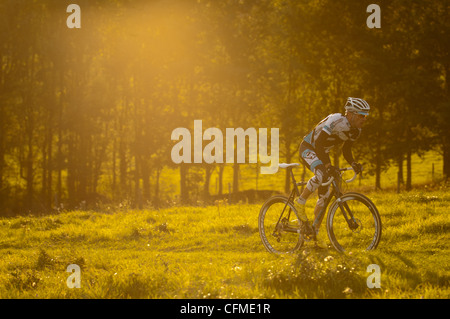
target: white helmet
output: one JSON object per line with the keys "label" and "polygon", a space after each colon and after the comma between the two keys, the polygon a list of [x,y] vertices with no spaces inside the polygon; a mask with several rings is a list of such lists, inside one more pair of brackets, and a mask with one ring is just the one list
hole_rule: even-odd
{"label": "white helmet", "polygon": [[365,115],[369,115],[370,107],[369,105],[365,100],[358,98],[349,97],[345,106],[345,109],[350,112],[353,112],[359,114]]}

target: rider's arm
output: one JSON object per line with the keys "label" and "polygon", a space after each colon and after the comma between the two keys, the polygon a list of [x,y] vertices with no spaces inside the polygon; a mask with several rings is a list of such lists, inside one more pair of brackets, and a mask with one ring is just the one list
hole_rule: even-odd
{"label": "rider's arm", "polygon": [[353,142],[354,141],[348,140],[344,142],[342,149],[343,155],[345,160],[346,160],[351,166],[354,161],[354,160],[351,149]]}
{"label": "rider's arm", "polygon": [[328,134],[324,131],[321,131],[315,143],[315,151],[318,157],[327,168],[330,164],[331,166],[331,161],[329,155],[325,151],[325,147],[324,147],[326,139]]}

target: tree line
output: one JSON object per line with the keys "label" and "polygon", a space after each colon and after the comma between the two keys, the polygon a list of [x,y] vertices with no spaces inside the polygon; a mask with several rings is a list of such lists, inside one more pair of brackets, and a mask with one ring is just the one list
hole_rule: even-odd
{"label": "tree line", "polygon": [[[66,3],[48,0],[34,1],[4,0],[0,7],[0,214],[46,211],[56,207],[75,207],[81,203],[102,200],[118,202],[128,198],[136,207],[148,202],[158,206],[164,198],[179,197],[180,202],[190,203],[193,189],[200,185],[208,197],[211,174],[216,170],[219,177],[219,193],[224,193],[222,178],[226,164],[175,164],[170,160],[171,132],[178,127],[192,128],[195,119],[202,119],[204,127],[251,127],[280,128],[280,160],[287,162],[298,161],[297,147],[300,139],[321,119],[331,112],[342,112],[347,96],[364,97],[374,109],[353,152],[375,177],[375,187],[381,188],[381,173],[391,165],[396,165],[401,173],[406,164],[406,177],[399,173],[398,177],[408,190],[412,183],[411,156],[433,149],[442,153],[444,176],[450,176],[449,92],[449,1],[378,0],[381,11],[381,29],[369,29],[366,24],[368,1],[294,0],[195,0],[176,1],[86,0],[77,2],[81,10],[81,29],[71,29],[66,27]],[[160,190],[160,176],[164,169],[178,170],[180,192],[167,194]],[[239,164],[231,164],[233,171],[233,192],[239,191]],[[335,164],[339,164],[339,153],[335,153]]]}

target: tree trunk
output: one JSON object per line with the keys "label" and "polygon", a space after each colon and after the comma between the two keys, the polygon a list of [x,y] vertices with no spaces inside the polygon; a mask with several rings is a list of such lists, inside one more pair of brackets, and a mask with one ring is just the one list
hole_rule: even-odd
{"label": "tree trunk", "polygon": [[412,152],[411,147],[412,143],[411,140],[411,136],[412,132],[408,129],[407,131],[406,140],[407,149],[406,160],[407,167],[406,176],[406,190],[408,191],[412,189],[412,173],[411,168],[412,170],[411,164],[411,160]]}
{"label": "tree trunk", "polygon": [[142,170],[143,190],[143,202],[146,203],[150,200],[151,196],[150,183],[150,173],[151,169],[150,169],[148,161],[142,163],[141,172]]}
{"label": "tree trunk", "polygon": [[259,163],[256,164],[255,185],[255,190],[258,191],[259,185],[258,186],[259,182],[259,179],[260,167]]}
{"label": "tree trunk", "polygon": [[[4,144],[5,146],[4,138],[4,134],[0,134],[0,215],[2,210],[5,205],[6,193],[4,190],[3,181],[3,172],[5,164],[5,149]],[[1,114],[0,115],[0,132],[4,132],[3,128],[2,127],[3,122],[3,118]],[[0,106],[0,112],[1,110],[1,106]]]}
{"label": "tree trunk", "polygon": [[187,179],[188,167],[186,164],[182,163],[180,166],[180,202],[183,204],[187,204],[189,200],[189,192],[187,188]]}
{"label": "tree trunk", "polygon": [[406,190],[408,191],[412,189],[412,179],[411,154],[411,150],[409,149],[408,148],[406,160],[407,164],[406,181]]}
{"label": "tree trunk", "polygon": [[56,192],[54,202],[54,207],[57,209],[61,208],[62,198],[62,182],[63,158],[63,150],[62,152],[63,144],[63,123],[64,101],[65,93],[63,93],[62,86],[63,88],[64,71],[61,69],[59,73],[58,72],[60,86],[61,94],[58,101],[58,117],[57,122],[58,120],[57,131],[57,159],[56,157],[57,163],[57,179]]}
{"label": "tree trunk", "polygon": [[135,189],[134,194],[135,192],[135,207],[142,209],[143,205],[142,196],[142,190],[140,186],[140,167],[141,162],[138,157],[137,154],[134,158],[135,166],[134,183]]}
{"label": "tree trunk", "polygon": [[400,187],[403,183],[404,185],[403,170],[403,157],[404,156],[400,155],[397,162],[398,166],[397,183],[397,193],[400,193]]}
{"label": "tree trunk", "polygon": [[237,194],[238,191],[239,193],[239,164],[235,162],[233,165],[233,194]]}
{"label": "tree trunk", "polygon": [[404,184],[403,167],[403,155],[400,155],[398,161],[398,184],[402,185]]}
{"label": "tree trunk", "polygon": [[450,176],[450,140],[448,139],[444,139],[444,142],[442,146],[443,150],[443,176],[445,180],[448,180]]}
{"label": "tree trunk", "polygon": [[63,164],[62,139],[62,120],[60,115],[59,119],[58,132],[58,140],[57,161],[57,187],[55,197],[55,202],[54,204],[56,209],[57,209],[61,208],[62,194],[62,176]]}
{"label": "tree trunk", "polygon": [[113,201],[118,198],[117,193],[117,181],[116,166],[116,162],[117,150],[116,152],[117,146],[117,139],[114,139],[113,143],[112,154],[112,169],[111,167],[112,173],[111,172],[112,178],[112,183],[111,187],[112,191],[112,199]]}
{"label": "tree trunk", "polygon": [[218,182],[218,195],[222,195],[223,193],[223,174],[225,166],[222,164],[220,165],[219,165]]}
{"label": "tree trunk", "polygon": [[156,170],[156,176],[155,187],[154,198],[153,202],[154,206],[158,208],[160,204],[159,191],[159,182],[161,170],[162,169],[158,168]]}
{"label": "tree trunk", "polygon": [[120,200],[122,200],[124,196],[128,195],[127,188],[127,163],[126,154],[125,143],[121,140],[119,143],[119,181],[120,187],[119,194]]}
{"label": "tree trunk", "polygon": [[53,177],[53,171],[54,167],[52,163],[53,163],[53,158],[52,154],[53,150],[53,132],[51,128],[49,128],[49,137],[48,150],[48,154],[47,165],[48,163],[47,172],[47,177],[46,175],[47,181],[47,197],[45,202],[48,209],[51,209],[52,203],[52,191],[53,185],[52,181]]}
{"label": "tree trunk", "polygon": [[27,132],[28,146],[28,150],[26,162],[26,200],[25,205],[27,210],[31,210],[33,206],[33,182],[34,178],[33,163],[34,156],[33,149],[33,133],[32,122],[30,127],[28,127]]}
{"label": "tree trunk", "polygon": [[381,170],[382,162],[381,145],[383,130],[383,111],[384,110],[380,109],[380,115],[379,122],[377,126],[377,130],[375,135],[376,137],[376,144],[375,149],[376,153],[375,164],[376,165],[375,172],[376,176],[375,179],[375,189],[380,190],[381,190]]}
{"label": "tree trunk", "polygon": [[43,203],[46,209],[50,209],[52,200],[51,195],[52,197],[52,172],[53,168],[51,162],[52,164],[52,144],[53,136],[51,116],[47,120],[48,127],[46,132],[46,136],[43,144],[42,151],[42,197]]}
{"label": "tree trunk", "polygon": [[[289,173],[289,170],[286,169],[285,172],[285,183],[284,187],[285,193],[289,194],[291,187],[291,177]],[[290,151],[290,138],[286,143],[286,161],[287,163],[291,163],[293,157],[291,152]]]}
{"label": "tree trunk", "polygon": [[209,165],[205,167],[205,179],[203,189],[203,197],[205,200],[209,198],[210,195],[209,190],[210,184],[210,180],[212,173],[213,168]]}
{"label": "tree trunk", "polygon": [[74,152],[75,142],[73,136],[70,136],[70,138],[68,138],[68,143],[67,166],[67,189],[68,195],[69,205],[72,209],[76,204],[76,186],[75,180],[76,171],[75,173],[76,167],[74,162],[75,160]]}
{"label": "tree trunk", "polygon": [[375,180],[375,188],[377,189],[381,189],[381,155],[380,144],[379,139],[377,139],[376,150],[376,166],[375,171],[376,175]]}

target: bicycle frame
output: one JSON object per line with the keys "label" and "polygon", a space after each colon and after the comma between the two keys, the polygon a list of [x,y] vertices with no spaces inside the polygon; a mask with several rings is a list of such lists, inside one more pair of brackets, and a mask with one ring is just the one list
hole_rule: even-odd
{"label": "bicycle frame", "polygon": [[[301,165],[297,163],[280,163],[279,168],[289,169],[288,181],[291,185],[290,193],[275,195],[266,200],[261,208],[258,219],[259,233],[264,246],[271,253],[290,253],[299,249],[305,242],[314,241],[316,245],[321,247],[322,242],[318,241],[317,234],[318,227],[326,215],[326,232],[331,243],[336,250],[343,252],[350,247],[359,246],[368,250],[375,249],[380,241],[381,231],[381,220],[380,215],[374,203],[367,197],[356,192],[346,192],[343,182],[348,183],[355,180],[358,174],[350,167],[338,169],[326,182],[321,184],[320,195],[320,202],[316,205],[314,217],[309,219],[304,215],[300,216],[295,200],[303,193],[306,182],[297,182],[292,169]],[[344,178],[343,172],[351,169],[355,174],[349,179]],[[300,207],[300,211],[304,211],[304,207]]]}
{"label": "bicycle frame", "polygon": [[[346,221],[351,229],[356,229],[358,225],[350,209],[346,203],[342,204],[339,198],[343,195],[338,184],[338,182],[334,177],[331,183],[333,186],[326,198],[324,205],[319,213],[314,220],[313,227],[315,227],[321,222],[330,203],[334,196],[341,210]],[[289,202],[293,202],[296,197],[300,196],[299,186],[304,186],[308,183],[304,182],[297,182],[290,166],[288,169],[294,186],[292,189],[284,208],[277,222],[277,226],[279,224]],[[298,232],[298,229],[293,227],[289,227],[284,231],[293,232]],[[341,171],[347,170],[349,169],[341,169]],[[289,211],[288,220],[290,217],[290,213]],[[346,216],[350,214],[350,217]],[[357,176],[355,176],[352,180]]]}
{"label": "bicycle frame", "polygon": [[[284,213],[289,202],[293,202],[295,195],[300,196],[300,192],[297,186],[301,186],[301,183],[297,183],[295,179],[295,177],[292,171],[292,168],[286,168],[288,169],[291,176],[294,187],[292,190],[287,202],[286,203],[275,226],[275,230],[277,229],[282,217],[283,217]],[[298,232],[298,229],[293,227],[287,227],[289,228],[283,230],[289,232]],[[291,212],[289,210],[288,219],[290,218],[290,214]],[[306,185],[306,183],[303,184]]]}

